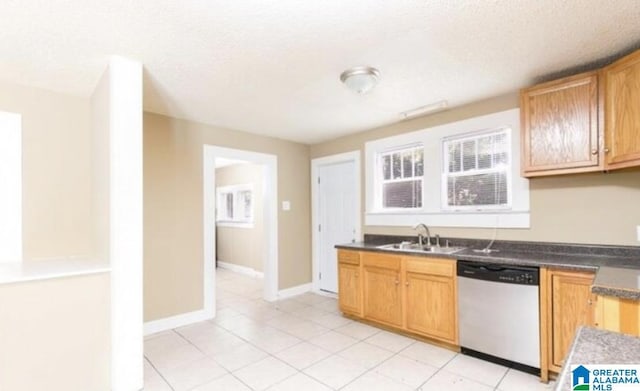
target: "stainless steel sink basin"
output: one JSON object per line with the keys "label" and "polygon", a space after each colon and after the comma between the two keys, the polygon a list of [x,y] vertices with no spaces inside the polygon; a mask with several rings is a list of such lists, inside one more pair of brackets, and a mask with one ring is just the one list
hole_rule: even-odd
{"label": "stainless steel sink basin", "polygon": [[451,254],[465,249],[464,247],[454,246],[447,247],[429,246],[421,246],[416,243],[403,242],[401,243],[395,243],[377,246],[377,248],[385,250],[399,251],[410,252],[422,253],[445,254]]}

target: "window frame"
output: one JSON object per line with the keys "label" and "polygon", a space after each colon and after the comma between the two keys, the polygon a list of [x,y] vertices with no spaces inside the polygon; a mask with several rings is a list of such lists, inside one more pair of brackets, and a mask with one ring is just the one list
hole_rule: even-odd
{"label": "window frame", "polygon": [[[378,209],[382,211],[398,211],[421,210],[424,202],[425,181],[424,180],[424,146],[420,143],[413,143],[415,144],[404,145],[378,152],[376,156],[376,185]],[[413,207],[386,207],[383,205],[384,195],[384,184],[414,181],[420,180],[421,193],[422,195],[421,206]],[[402,158],[402,153],[408,150],[415,150],[421,148],[423,153],[423,176],[415,177],[415,154],[412,158],[412,177],[404,177],[404,165],[402,161],[400,162],[401,176],[398,180],[393,178],[393,154],[400,153]],[[390,179],[384,179],[384,156],[391,156],[390,167]]]}
{"label": "window frame", "polygon": [[[495,168],[485,169],[476,169],[466,172],[463,170],[458,173],[451,173],[448,171],[449,163],[448,143],[457,142],[461,144],[465,141],[476,140],[476,165],[477,163],[477,140],[484,137],[491,135],[505,134],[507,145],[511,145],[512,129],[504,126],[493,129],[476,131],[443,138],[441,144],[442,159],[441,194],[441,207],[443,211],[448,211],[452,212],[459,211],[507,211],[512,209],[513,198],[512,177],[513,151],[509,147],[508,160],[505,170],[496,170]],[[504,204],[482,205],[458,205],[450,206],[448,203],[448,179],[451,177],[461,177],[494,173],[504,171],[506,175],[507,187],[507,202]]]}
{"label": "window frame", "polygon": [[[240,184],[234,185],[216,187],[216,225],[223,227],[249,228],[253,228],[254,218],[255,218],[254,193],[252,184]],[[240,194],[245,192],[250,192],[251,196],[250,217],[245,219],[243,212],[247,210],[241,205],[241,198]],[[230,218],[227,213],[229,195],[231,195],[232,205],[232,212],[233,214]]]}
{"label": "window frame", "polygon": [[[529,180],[520,175],[521,153],[520,136],[520,111],[516,108],[503,111],[379,139],[369,141],[364,144],[365,157],[364,162],[365,186],[365,226],[411,226],[421,223],[436,227],[489,228],[530,228],[530,207]],[[510,169],[512,196],[511,209],[477,210],[472,209],[442,210],[442,177],[443,169],[442,142],[443,138],[489,130],[494,130],[500,128],[511,128],[511,165]],[[385,210],[381,208],[381,192],[377,175],[379,164],[377,157],[379,153],[421,143],[424,148],[423,172],[424,176],[422,193],[423,197],[423,208]]]}

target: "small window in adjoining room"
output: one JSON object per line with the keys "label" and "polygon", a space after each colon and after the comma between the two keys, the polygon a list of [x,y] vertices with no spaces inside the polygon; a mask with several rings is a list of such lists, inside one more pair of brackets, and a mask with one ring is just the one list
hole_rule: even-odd
{"label": "small window in adjoining room", "polygon": [[233,225],[249,225],[253,223],[252,184],[237,185],[220,187],[216,188],[217,196],[217,215],[216,222]]}
{"label": "small window in adjoining room", "polygon": [[251,198],[252,192],[249,190],[246,190],[238,192],[239,203],[238,207],[242,210],[242,217],[246,220],[252,220],[252,196]]}
{"label": "small window in adjoining room", "polygon": [[412,146],[383,152],[379,154],[378,159],[379,164],[378,171],[380,196],[382,209],[410,208],[414,209],[421,208],[423,203],[422,190],[423,186],[424,164],[424,149],[422,145]]}
{"label": "small window in adjoining room", "polygon": [[510,208],[512,195],[511,184],[511,131],[508,127],[489,131],[460,135],[444,139],[442,145],[444,159],[442,181],[442,209],[447,210],[485,210],[506,209]]}

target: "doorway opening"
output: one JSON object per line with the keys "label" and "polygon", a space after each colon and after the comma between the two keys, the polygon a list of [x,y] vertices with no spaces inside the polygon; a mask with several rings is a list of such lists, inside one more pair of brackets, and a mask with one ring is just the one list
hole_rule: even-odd
{"label": "doorway opening", "polygon": [[[212,317],[215,316],[216,285],[216,260],[218,267],[230,268],[237,272],[262,276],[264,281],[262,296],[265,300],[272,301],[277,300],[278,284],[277,180],[277,157],[273,155],[209,145],[205,145],[203,162],[204,236],[204,292],[205,308],[209,309]],[[243,173],[245,178],[230,179],[234,173]],[[216,239],[230,241],[224,244],[217,243]],[[255,234],[261,237],[259,246]],[[261,179],[250,181],[249,177]],[[254,228],[260,228],[259,233]]]}
{"label": "doorway opening", "polygon": [[[264,165],[252,163],[248,161],[216,157],[215,161],[216,217],[215,255],[217,275],[218,300],[221,299],[221,287],[224,291],[238,294],[243,293],[253,298],[263,298],[264,257],[266,244],[264,213]],[[233,273],[224,273],[224,277],[231,277],[235,274],[244,276],[249,278],[221,278],[222,269]]]}
{"label": "doorway opening", "polygon": [[313,250],[312,271],[312,288],[315,292],[338,293],[337,259],[335,245],[361,240],[361,206],[360,151],[354,151],[346,153],[315,159],[311,161],[312,171],[311,183],[312,191],[312,246]]}

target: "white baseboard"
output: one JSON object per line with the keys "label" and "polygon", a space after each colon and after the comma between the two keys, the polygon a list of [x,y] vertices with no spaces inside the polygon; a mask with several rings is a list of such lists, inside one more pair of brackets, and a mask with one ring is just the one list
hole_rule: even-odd
{"label": "white baseboard", "polygon": [[311,291],[312,287],[312,283],[306,283],[308,284],[304,284],[285,289],[281,290],[279,290],[278,295],[278,299],[283,299],[295,296]]}
{"label": "white baseboard", "polygon": [[338,295],[335,293],[323,291],[319,289],[312,289],[311,291],[316,294],[327,297],[338,299]]}
{"label": "white baseboard", "polygon": [[170,317],[160,319],[144,323],[144,336],[172,329],[194,323],[211,319],[213,318],[213,314],[208,312],[203,309]]}
{"label": "white baseboard", "polygon": [[230,263],[218,260],[217,263],[218,267],[232,271],[241,274],[256,278],[264,278],[264,273],[255,270],[255,269],[248,267]]}

